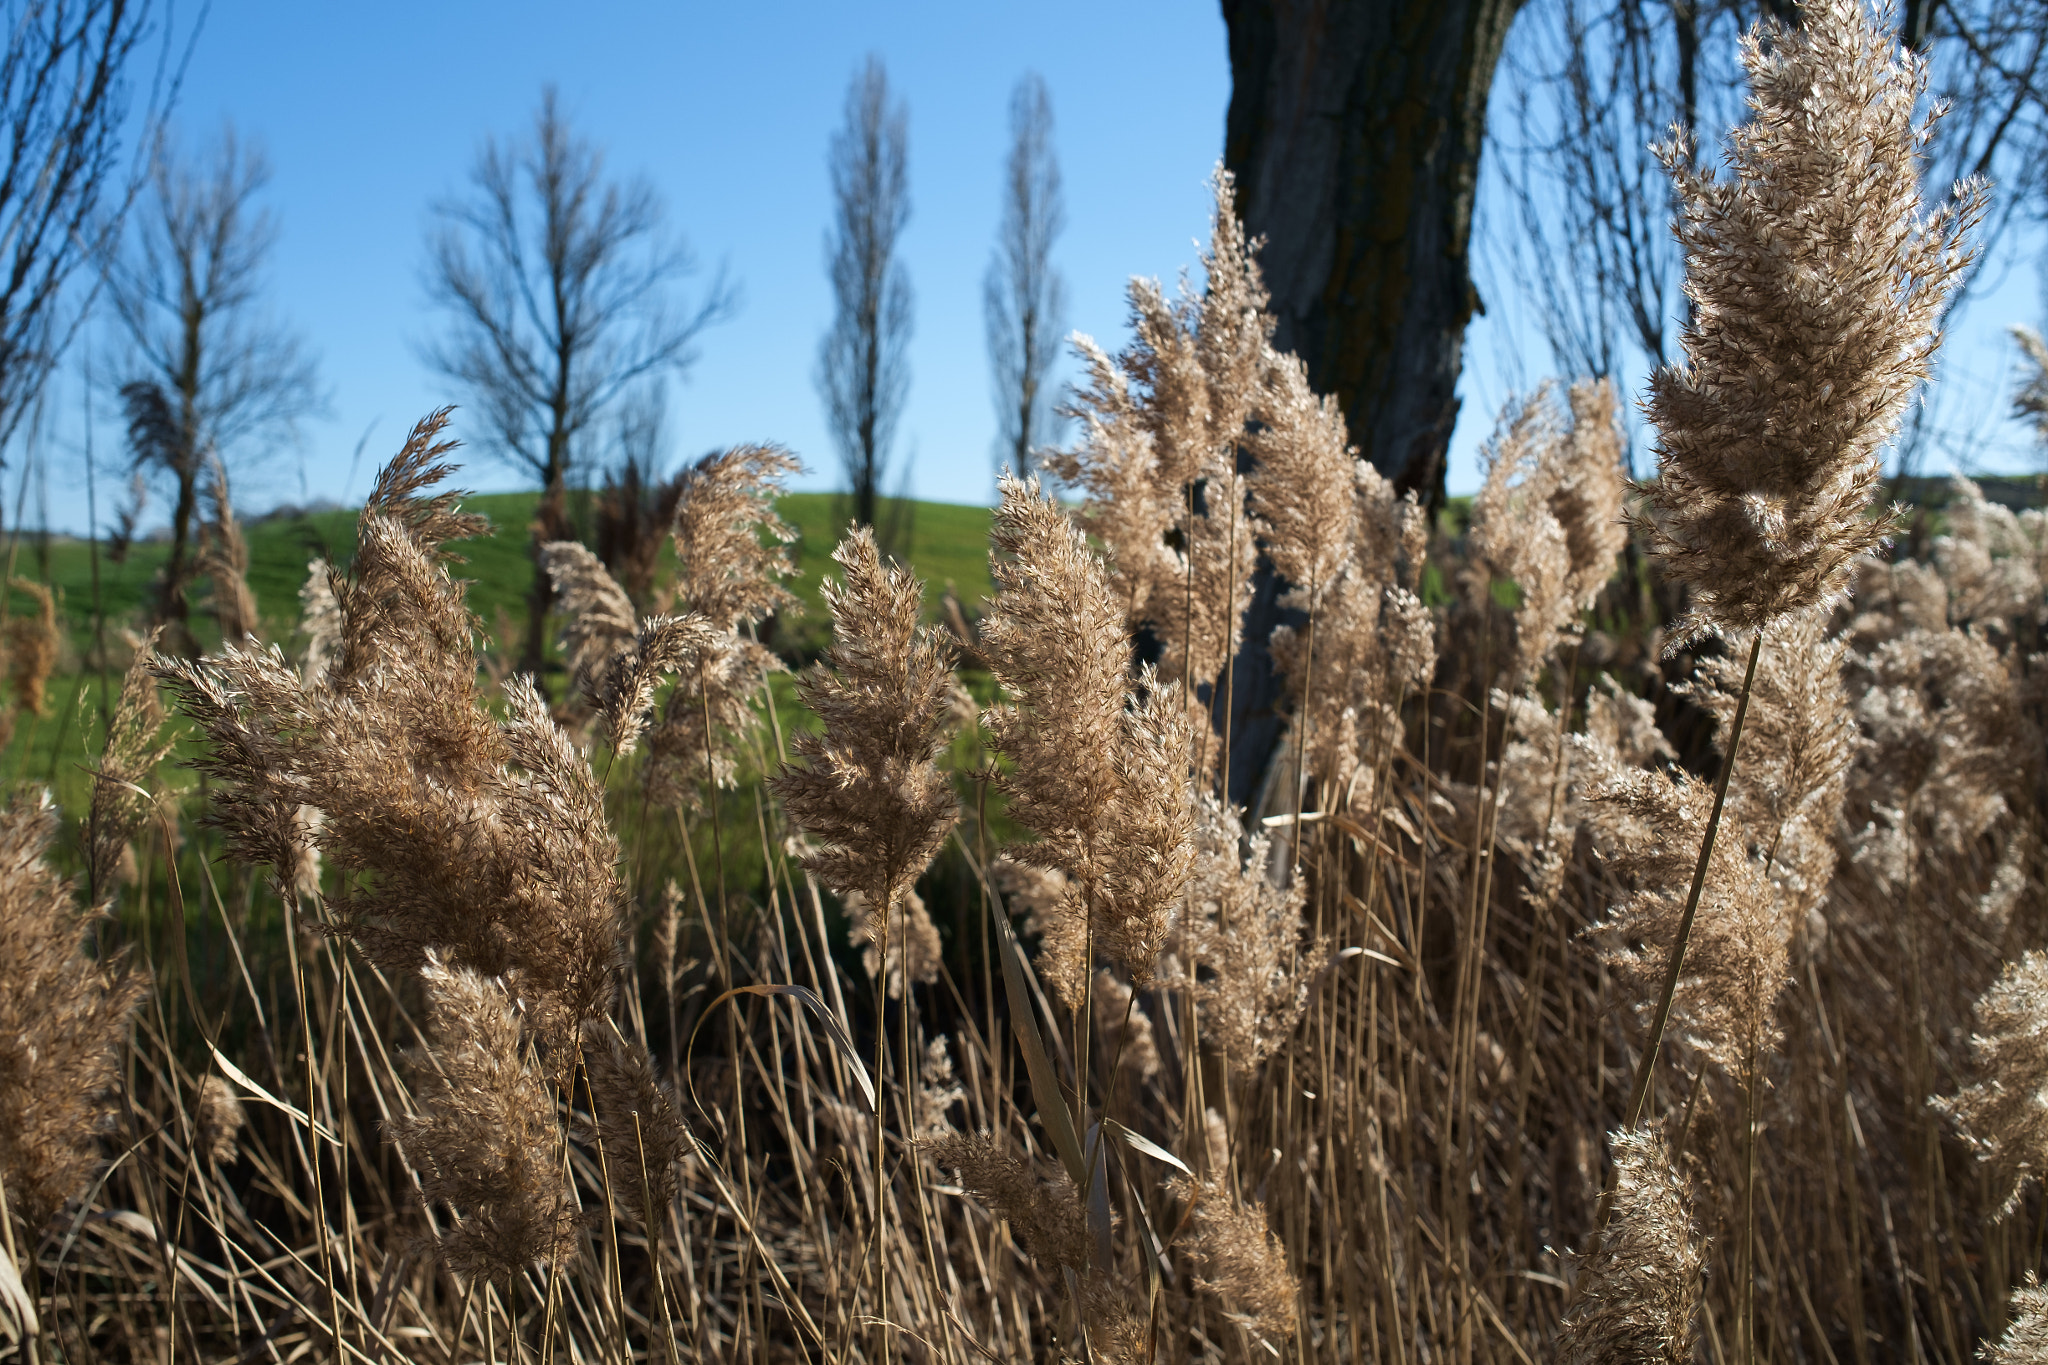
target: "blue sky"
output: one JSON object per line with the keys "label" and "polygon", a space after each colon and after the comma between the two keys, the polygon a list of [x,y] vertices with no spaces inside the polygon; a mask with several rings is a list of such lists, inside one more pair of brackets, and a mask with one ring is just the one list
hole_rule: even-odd
{"label": "blue sky", "polygon": [[[742,290],[738,315],[702,336],[701,359],[668,399],[674,459],[743,440],[779,440],[799,452],[821,488],[838,474],[811,378],[819,338],[831,317],[822,241],[831,210],[824,156],[851,76],[870,51],[881,55],[908,110],[912,216],[901,248],[917,300],[910,397],[899,440],[919,496],[955,502],[993,497],[993,427],[980,290],[996,227],[1010,88],[1028,68],[1045,76],[1054,104],[1069,223],[1057,253],[1069,287],[1068,325],[1107,340],[1123,334],[1123,283],[1132,272],[1171,277],[1193,260],[1207,220],[1204,180],[1219,153],[1229,86],[1223,24],[1214,3],[825,5],[813,3],[361,4],[338,7],[214,0],[189,71],[177,121],[186,133],[210,133],[224,116],[265,143],[275,172],[266,200],[281,222],[269,297],[319,353],[333,415],[305,425],[301,451],[280,450],[238,485],[253,505],[305,495],[355,499],[416,417],[455,396],[418,361],[416,346],[438,326],[420,281],[429,204],[459,189],[484,137],[526,130],[544,83],[554,82],[578,130],[605,148],[611,170],[649,176],[706,271],[722,264]],[[82,481],[53,470],[52,521],[83,523]],[[478,459],[462,476],[477,489],[516,486],[514,474]],[[351,477],[351,451],[373,422],[365,455]],[[104,447],[118,433],[104,421],[96,439]]]}
{"label": "blue sky", "polygon": [[[742,440],[781,440],[811,466],[806,486],[830,487],[838,472],[811,378],[818,340],[831,314],[821,248],[830,208],[824,158],[849,78],[870,51],[881,55],[908,110],[912,215],[902,249],[917,299],[911,389],[898,447],[919,497],[963,503],[992,496],[991,407],[979,290],[996,224],[1010,87],[1026,69],[1043,74],[1053,99],[1069,219],[1057,256],[1068,282],[1068,325],[1114,345],[1124,334],[1123,286],[1132,273],[1171,278],[1194,262],[1208,207],[1203,182],[1220,152],[1229,81],[1224,29],[1215,0],[942,4],[696,3],[360,3],[344,7],[212,0],[176,120],[187,137],[209,135],[225,117],[266,146],[276,174],[265,199],[281,225],[268,299],[319,354],[331,415],[305,424],[298,446],[269,452],[237,481],[247,507],[313,498],[358,499],[414,418],[455,396],[419,361],[416,347],[438,327],[420,278],[430,203],[459,190],[482,139],[525,130],[544,83],[555,82],[578,131],[605,147],[613,171],[649,176],[707,271],[722,265],[742,289],[738,315],[703,336],[700,361],[669,397],[672,460]],[[2002,326],[2038,313],[2032,266],[2016,266],[1965,315],[1946,362],[1974,382],[1957,447],[1979,467],[2009,468],[2028,454],[2011,429],[1988,437],[2012,370]],[[1548,359],[1517,317],[1518,300],[1482,277],[1490,308],[1469,337],[1464,413],[1453,445],[1452,490],[1475,486],[1475,450],[1509,391],[1545,373]],[[50,436],[49,522],[76,530],[87,522],[78,422],[59,418]],[[463,482],[482,490],[518,486],[513,472],[478,459]],[[52,395],[58,413],[81,411],[75,364]],[[104,415],[94,431],[104,470],[119,432]]]}

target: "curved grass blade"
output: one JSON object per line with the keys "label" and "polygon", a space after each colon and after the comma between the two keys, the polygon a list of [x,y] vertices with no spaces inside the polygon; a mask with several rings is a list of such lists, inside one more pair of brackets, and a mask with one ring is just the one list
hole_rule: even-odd
{"label": "curved grass blade", "polygon": [[814,992],[802,986],[781,984],[740,985],[727,990],[710,1002],[691,1033],[689,1052],[694,1046],[694,1041],[705,1020],[718,1005],[735,996],[743,994],[768,997],[781,996],[793,997],[810,1011],[825,1027],[831,1041],[851,1070],[873,1113],[878,1109],[876,1087],[860,1059],[848,1029]]}
{"label": "curved grass blade", "polygon": [[1028,981],[1031,971],[1007,917],[996,909],[997,902],[990,899],[990,916],[997,928],[1001,946],[1000,954],[1012,1028],[1026,1061],[1028,1075],[1041,1118],[1071,1179],[1079,1191],[1089,1188],[1088,1168],[1071,1114],[1037,1028]]}

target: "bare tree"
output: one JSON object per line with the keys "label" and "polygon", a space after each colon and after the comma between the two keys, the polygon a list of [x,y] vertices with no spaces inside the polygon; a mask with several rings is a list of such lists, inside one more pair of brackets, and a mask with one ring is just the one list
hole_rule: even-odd
{"label": "bare tree", "polygon": [[552,584],[538,557],[541,544],[568,536],[566,493],[573,470],[589,461],[603,418],[626,393],[655,378],[679,375],[695,360],[694,343],[705,328],[731,314],[737,295],[719,275],[692,304],[677,306],[676,285],[696,268],[687,247],[665,232],[663,202],[646,179],[607,180],[602,152],[570,129],[552,86],[544,91],[530,137],[512,143],[487,140],[472,171],[470,195],[438,205],[427,273],[429,295],[450,314],[449,333],[424,353],[428,362],[462,389],[481,414],[485,449],[534,477],[543,490],[533,529],[534,570],[522,667],[539,669]]}
{"label": "bare tree", "polygon": [[1004,209],[996,248],[984,282],[984,302],[998,421],[998,468],[1006,462],[1020,479],[1027,473],[1032,451],[1056,439],[1056,422],[1046,385],[1063,330],[1064,280],[1051,262],[1051,246],[1065,224],[1059,167],[1052,145],[1053,117],[1046,85],[1035,72],[1021,79],[1011,95],[1010,112],[1012,142],[1004,183]]}
{"label": "bare tree", "polygon": [[907,115],[901,101],[893,102],[881,59],[872,56],[847,90],[844,125],[833,138],[828,159],[837,212],[826,242],[827,267],[836,303],[834,323],[822,342],[816,381],[826,407],[828,424],[847,472],[857,523],[874,527],[891,446],[908,391],[907,345],[912,325],[912,289],[895,251],[909,214],[907,179]]}
{"label": "bare tree", "polygon": [[[10,437],[83,317],[87,300],[67,294],[66,285],[81,262],[102,258],[118,240],[135,180],[121,168],[121,134],[130,114],[124,70],[151,30],[149,0],[11,0],[0,8],[8,40],[0,61],[0,445]],[[147,128],[160,117],[166,84],[158,83],[142,120]]]}
{"label": "bare tree", "polygon": [[172,494],[171,550],[158,591],[155,615],[169,628],[169,647],[191,650],[187,593],[195,571],[194,538],[205,469],[212,458],[227,464],[293,435],[298,421],[324,408],[315,364],[293,332],[262,312],[261,298],[266,261],[278,235],[274,218],[254,205],[269,178],[269,165],[260,147],[246,144],[228,124],[209,148],[188,159],[167,135],[159,137],[150,162],[150,190],[125,252],[108,274],[108,295],[130,347],[117,369],[136,471],[169,482]]}

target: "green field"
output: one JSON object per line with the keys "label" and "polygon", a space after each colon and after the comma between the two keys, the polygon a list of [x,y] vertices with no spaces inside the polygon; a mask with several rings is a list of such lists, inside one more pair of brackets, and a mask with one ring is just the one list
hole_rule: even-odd
{"label": "green field", "polygon": [[[77,672],[91,657],[96,614],[112,637],[141,620],[150,584],[169,555],[166,542],[138,542],[118,565],[90,541],[25,533],[14,542],[0,542],[0,557],[12,552],[14,576],[47,582],[55,593],[70,648],[59,672]],[[356,514],[349,510],[266,518],[245,527],[250,553],[249,581],[270,638],[286,642],[295,626],[309,559],[322,555],[344,565],[353,547]],[[471,582],[470,605],[489,629],[501,613],[521,621],[532,577],[528,527],[537,494],[488,494],[469,498],[464,506],[491,518],[493,534],[454,547],[463,559],[457,574]],[[986,554],[989,508],[918,502],[914,506],[909,562],[927,583],[929,608],[936,614],[943,589],[951,583],[968,611],[976,611],[991,589]],[[833,494],[790,494],[779,500],[778,511],[800,534],[794,546],[800,574],[792,585],[806,609],[789,626],[808,644],[822,613],[819,585],[836,542]],[[196,589],[194,632],[209,647],[219,639],[204,614],[204,585]],[[13,616],[32,612],[33,601],[18,591],[11,594],[8,609]],[[664,549],[662,578],[672,565],[672,554]]]}
{"label": "green field", "polygon": [[[0,564],[11,555],[14,576],[48,583],[56,600],[65,644],[48,685],[44,715],[18,714],[13,741],[0,750],[0,782],[32,781],[50,785],[66,811],[82,808],[87,770],[97,754],[103,710],[120,684],[119,667],[127,657],[122,630],[140,628],[152,581],[169,555],[166,542],[136,542],[120,564],[109,559],[104,546],[71,537],[40,537],[31,532],[0,540]],[[291,653],[308,561],[319,555],[345,565],[354,545],[356,512],[341,510],[264,518],[245,527],[250,554],[249,578],[268,637]],[[522,626],[532,575],[528,528],[537,494],[487,494],[465,499],[465,507],[491,518],[493,534],[454,546],[462,558],[455,573],[470,583],[469,603],[491,637],[501,632],[500,621]],[[927,583],[927,612],[937,620],[943,591],[951,584],[969,614],[977,613],[991,590],[986,551],[990,510],[980,507],[917,502],[911,509],[910,564]],[[772,626],[770,640],[793,664],[813,655],[823,646],[828,624],[819,589],[836,542],[835,509],[841,500],[830,494],[790,494],[779,500],[778,511],[799,533],[793,548],[800,571],[791,585],[803,608]],[[211,649],[220,638],[205,608],[207,587],[195,585],[193,629],[201,644]],[[32,615],[37,606],[25,592],[12,591],[6,603],[10,617]],[[664,587],[673,569],[672,551],[665,546],[656,586]],[[95,632],[103,630],[113,667],[101,670]],[[794,707],[785,679],[780,694]]]}

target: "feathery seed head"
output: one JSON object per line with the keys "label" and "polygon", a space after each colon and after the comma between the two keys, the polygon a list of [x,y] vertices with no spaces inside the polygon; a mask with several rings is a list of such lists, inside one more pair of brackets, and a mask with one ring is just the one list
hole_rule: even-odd
{"label": "feathery seed head", "polygon": [[1065,872],[1069,883],[1058,920],[1046,927],[1047,947],[1064,966],[1053,974],[1077,1000],[1093,964],[1074,957],[1072,946],[1093,935],[1096,948],[1145,985],[1189,873],[1190,792],[1187,769],[1192,733],[1180,689],[1161,685],[1147,669],[1131,687],[1129,646],[1104,568],[1057,504],[1039,495],[1038,484],[1006,478],[992,532],[992,573],[999,589],[983,622],[983,651],[1008,700],[988,711],[983,722],[992,747],[1012,759],[1014,768],[1000,779],[1012,819],[1038,837],[1009,851],[1014,859]]}
{"label": "feathery seed head", "polygon": [[1570,567],[1564,593],[1577,612],[1589,611],[1603,586],[1614,576],[1615,562],[1629,540],[1623,500],[1626,486],[1614,388],[1610,380],[1605,378],[1573,384],[1567,396],[1572,420],[1557,479],[1550,493],[1551,511],[1564,531]]}
{"label": "feathery seed head", "polygon": [[1662,1138],[1650,1131],[1613,1133],[1611,1140],[1618,1176],[1613,1215],[1596,1256],[1581,1269],[1582,1291],[1560,1330],[1560,1359],[1570,1365],[1686,1365],[1693,1360],[1695,1325],[1703,1295],[1704,1254],[1690,1214],[1682,1180],[1674,1169]]}
{"label": "feathery seed head", "polygon": [[[1580,440],[1560,412],[1553,389],[1547,385],[1529,398],[1509,403],[1498,430],[1483,453],[1488,475],[1474,502],[1469,551],[1478,569],[1470,581],[1476,599],[1489,589],[1487,578],[1513,581],[1522,599],[1516,614],[1516,688],[1534,680],[1581,609],[1577,594],[1586,578],[1598,575],[1591,591],[1604,584],[1610,564],[1579,563],[1565,518],[1570,517],[1581,536],[1580,554],[1592,559],[1605,540],[1588,521],[1597,514],[1589,505],[1600,495],[1592,460],[1578,461]],[[1598,433],[1588,433],[1582,444],[1590,451],[1602,446]]]}
{"label": "feathery seed head", "polygon": [[233,509],[226,472],[217,456],[211,459],[210,479],[205,491],[212,506],[212,517],[201,525],[195,567],[210,578],[212,586],[211,607],[224,642],[237,643],[260,633],[261,624],[254,595],[248,584],[249,548]]}
{"label": "feathery seed head", "polygon": [[893,911],[886,919],[875,912],[874,905],[859,889],[843,893],[843,907],[848,919],[849,941],[862,945],[862,964],[871,979],[881,977],[891,999],[901,999],[907,983],[929,984],[937,980],[943,957],[943,942],[925,904],[913,886],[906,886],[894,902]]}
{"label": "feathery seed head", "polygon": [[796,534],[773,508],[785,477],[802,470],[798,458],[776,446],[748,445],[709,455],[692,467],[683,478],[671,528],[677,559],[676,597],[685,606],[726,631],[757,624],[771,613],[789,611],[797,602],[781,581],[795,571],[787,548]]}
{"label": "feathery seed head", "polygon": [[2035,1273],[2029,1270],[2022,1285],[2013,1290],[2008,1308],[2009,1325],[1997,1343],[1985,1343],[1980,1352],[1981,1359],[1988,1365],[2048,1365],[2048,1288],[2043,1287]]}
{"label": "feathery seed head", "polygon": [[[737,778],[731,739],[753,725],[753,698],[781,663],[750,634],[770,613],[792,613],[798,603],[782,582],[795,570],[787,548],[796,534],[773,509],[784,478],[802,467],[793,455],[774,446],[744,446],[708,456],[683,474],[671,528],[677,556],[676,603],[709,625],[711,634],[678,659],[678,678],[648,739],[647,792],[655,804],[701,810],[706,788],[730,787]],[[614,735],[638,735],[639,723],[612,721]],[[639,694],[621,679],[620,702]]]}
{"label": "feathery seed head", "polygon": [[466,969],[448,967],[430,955],[420,970],[428,989],[431,1041],[420,1059],[416,1112],[388,1120],[387,1131],[419,1173],[423,1198],[452,1205],[457,1216],[436,1241],[442,1260],[455,1272],[504,1284],[536,1261],[557,1261],[573,1254],[578,1223],[573,1194],[565,1180],[553,1096],[522,1047],[521,1020],[505,984]]}
{"label": "feathery seed head", "polygon": [[[1590,930],[1601,957],[1644,1002],[1657,998],[1676,935],[1713,799],[1710,785],[1683,773],[1672,775],[1622,767],[1614,753],[1575,737],[1588,768],[1586,814],[1597,850],[1628,887],[1624,900]],[[1787,972],[1794,907],[1766,874],[1763,857],[1751,855],[1757,844],[1733,810],[1724,810],[1671,1009],[1672,1026],[1725,1072],[1736,1073],[1745,1065],[1751,1049],[1773,1041],[1772,1010]]]}
{"label": "feathery seed head", "polygon": [[210,1166],[217,1167],[232,1161],[246,1116],[243,1107],[232,1086],[222,1076],[209,1074],[202,1082],[195,1108],[196,1151]]}
{"label": "feathery seed head", "polygon": [[617,846],[606,822],[598,782],[529,682],[507,683],[504,720],[493,719],[478,688],[473,624],[439,538],[475,531],[479,523],[452,511],[453,495],[417,496],[449,471],[438,460],[438,417],[418,427],[404,452],[383,473],[362,518],[351,579],[336,584],[343,650],[323,683],[309,686],[276,650],[230,648],[201,662],[161,661],[155,666],[208,736],[210,750],[198,765],[217,781],[209,821],[225,830],[235,856],[270,863],[287,894],[297,881],[303,843],[316,822],[318,845],[346,879],[334,902],[337,930],[386,971],[417,971],[434,952],[451,967],[498,977],[516,970],[532,1003],[525,1016],[551,1044],[566,1044],[579,1022],[602,1014],[611,999],[623,924]]}
{"label": "feathery seed head", "polygon": [[[1246,239],[1235,215],[1232,177],[1220,170],[1213,181],[1216,208],[1210,247],[1203,257],[1207,287],[1198,297],[1186,285],[1171,303],[1156,281],[1134,280],[1129,288],[1134,344],[1114,359],[1084,339],[1077,344],[1092,380],[1068,414],[1080,419],[1084,440],[1075,450],[1053,453],[1046,465],[1058,478],[1086,493],[1081,519],[1109,553],[1111,583],[1130,630],[1149,624],[1162,645],[1159,675],[1180,685],[1204,732],[1208,728],[1205,697],[1239,647],[1262,523],[1247,505],[1248,485],[1238,470],[1238,451],[1276,363],[1268,345],[1273,327],[1254,257],[1257,244]],[[1289,448],[1308,458],[1328,439],[1335,410],[1320,411],[1303,387],[1285,407],[1299,437]],[[1197,755],[1206,767],[1219,756],[1220,745],[1206,742]],[[1324,545],[1311,554],[1325,561],[1339,552]],[[1341,420],[1334,429],[1337,451],[1343,451]]]}
{"label": "feathery seed head", "polygon": [[1264,1337],[1288,1340],[1295,1334],[1298,1286],[1288,1266],[1285,1249],[1269,1229],[1263,1204],[1237,1201],[1225,1180],[1214,1176],[1200,1182],[1178,1176],[1168,1188],[1192,1206],[1188,1219],[1191,1260],[1205,1273],[1196,1277],[1196,1287],[1221,1297],[1230,1309],[1229,1318]]}
{"label": "feathery seed head", "polygon": [[[1355,452],[1348,446],[1343,415],[1334,397],[1318,397],[1309,387],[1305,364],[1294,356],[1273,356],[1269,378],[1254,412],[1259,428],[1244,442],[1257,461],[1247,481],[1252,508],[1265,525],[1265,548],[1276,572],[1291,585],[1303,605],[1313,605],[1350,555],[1360,530],[1354,488],[1362,476]],[[1375,493],[1384,482],[1373,471],[1371,487]]]}
{"label": "feathery seed head", "polygon": [[1262,831],[1245,839],[1236,809],[1205,793],[1196,804],[1194,876],[1188,892],[1189,912],[1175,936],[1173,951],[1188,979],[1201,1014],[1203,1036],[1233,1059],[1233,1066],[1254,1067],[1288,1040],[1306,1005],[1309,959],[1321,956],[1317,946],[1303,946],[1305,884],[1295,876],[1283,890],[1267,877],[1271,841]]}
{"label": "feathery seed head", "polygon": [[1051,1182],[1040,1176],[1026,1160],[1009,1152],[998,1137],[991,1134],[948,1135],[920,1144],[938,1167],[955,1171],[960,1186],[1009,1223],[1015,1236],[1032,1256],[1045,1264],[1078,1271],[1088,1265],[1088,1241],[1078,1192],[1064,1173]]}
{"label": "feathery seed head", "polygon": [[46,794],[17,799],[0,812],[0,983],[0,1155],[0,1175],[18,1231],[33,1246],[46,1222],[81,1191],[99,1161],[98,1138],[112,1111],[105,1098],[120,1081],[120,1058],[130,1018],[147,989],[146,976],[123,961],[96,961],[83,951],[87,920],[77,907],[69,884],[50,867],[48,853],[59,823]]}
{"label": "feathery seed head", "polygon": [[161,629],[154,629],[135,651],[109,723],[106,741],[94,779],[86,832],[90,883],[98,912],[112,905],[121,857],[153,808],[143,788],[175,743],[161,735],[165,714],[152,670]]}
{"label": "feathery seed head", "polygon": [[307,686],[319,686],[325,682],[338,650],[342,621],[333,585],[334,571],[325,559],[317,557],[308,562],[307,578],[300,591],[301,611],[299,630],[306,640],[301,669]]}
{"label": "feathery seed head", "polygon": [[[922,586],[908,570],[882,563],[871,531],[863,526],[850,533],[834,553],[845,581],[823,588],[835,625],[833,648],[799,682],[799,694],[822,720],[822,732],[797,736],[791,746],[803,766],[788,765],[772,783],[791,818],[820,849],[802,859],[806,867],[841,895],[855,892],[892,914],[940,847],[957,817],[957,799],[935,760],[945,747],[952,696],[951,648],[944,634],[921,623]],[[881,939],[886,952],[886,918]]]}
{"label": "feathery seed head", "polygon": [[638,621],[631,599],[596,556],[578,542],[553,542],[543,547],[543,562],[553,582],[559,608],[570,619],[562,641],[576,686],[594,702],[613,755],[624,756],[635,749],[663,678],[695,670],[697,662],[724,637],[699,616],[656,615]]}
{"label": "feathery seed head", "polygon": [[1686,253],[1686,293],[1695,306],[1683,337],[1685,361],[1653,376],[1647,410],[1658,431],[1659,479],[1644,487],[1650,544],[1669,577],[1690,587],[1694,605],[1671,647],[1703,632],[1754,629],[1790,610],[1839,600],[1856,557],[1883,542],[1890,521],[1868,513],[1880,476],[1879,457],[1915,387],[1927,375],[1945,299],[1972,256],[1966,240],[1985,203],[1981,185],[1960,185],[1948,205],[1923,213],[1918,173],[1931,123],[1914,124],[1913,107],[1925,83],[1925,62],[1898,49],[1861,0],[1806,0],[1799,25],[1762,25],[1743,40],[1742,60],[1750,78],[1750,120],[1729,135],[1727,177],[1698,168],[1682,141],[1662,150],[1682,203],[1676,230]]}
{"label": "feathery seed head", "polygon": [[573,679],[580,688],[588,688],[608,671],[613,661],[632,647],[636,628],[634,604],[594,553],[577,541],[554,541],[541,547],[541,561],[551,580],[557,608],[567,619],[562,643]]}
{"label": "feathery seed head", "polygon": [[583,1059],[595,1116],[585,1135],[600,1148],[615,1210],[643,1226],[658,1229],[663,1215],[677,1195],[680,1174],[694,1155],[694,1145],[680,1116],[672,1088],[659,1081],[643,1045],[625,1038],[606,1020],[588,1020],[583,1025]]}
{"label": "feathery seed head", "polygon": [[35,603],[34,615],[10,617],[6,624],[7,669],[16,708],[40,716],[47,715],[47,682],[55,667],[62,644],[52,592],[46,584],[17,576],[7,579],[12,591],[27,594]]}
{"label": "feathery seed head", "polygon": [[2005,1194],[2002,1215],[2014,1212],[2027,1185],[2048,1173],[2048,954],[2032,950],[2007,968],[1976,1004],[1977,1028],[1970,1040],[1973,1069],[1981,1079],[1952,1097],[1933,1100],[1934,1106],[1952,1118],[1978,1156],[1995,1167]]}

